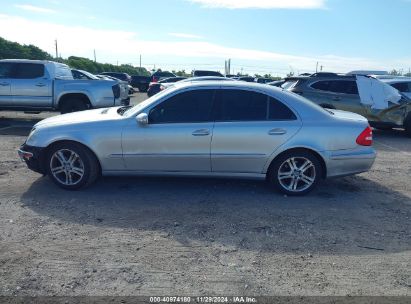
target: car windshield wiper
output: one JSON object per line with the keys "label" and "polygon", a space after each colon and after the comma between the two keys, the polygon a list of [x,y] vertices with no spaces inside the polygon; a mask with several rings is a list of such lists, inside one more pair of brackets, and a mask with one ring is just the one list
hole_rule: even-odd
{"label": "car windshield wiper", "polygon": [[133,107],[131,106],[124,106],[120,108],[117,110],[117,112],[118,114],[122,116],[123,116],[126,111],[131,108]]}

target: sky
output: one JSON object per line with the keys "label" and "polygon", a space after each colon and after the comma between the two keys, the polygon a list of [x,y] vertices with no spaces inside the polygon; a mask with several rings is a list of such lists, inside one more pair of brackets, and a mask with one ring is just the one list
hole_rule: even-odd
{"label": "sky", "polygon": [[97,61],[118,64],[128,63],[139,66],[141,54],[143,67],[148,69],[179,70],[208,69],[224,72],[224,61],[231,58],[231,73],[268,74],[283,76],[289,73],[315,72],[318,63],[318,70],[334,72],[347,72],[353,70],[402,70],[407,73],[411,67],[411,27],[409,23],[411,15],[411,0],[123,0],[119,1],[101,0],[36,0],[0,0],[0,37],[24,44],[33,44],[54,55],[55,51],[54,40],[58,40],[59,52],[65,58],[72,55],[93,59],[95,49]]}

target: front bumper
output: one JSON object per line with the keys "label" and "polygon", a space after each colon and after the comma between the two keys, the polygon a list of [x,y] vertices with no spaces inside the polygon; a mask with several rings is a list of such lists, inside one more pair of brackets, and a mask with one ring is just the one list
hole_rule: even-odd
{"label": "front bumper", "polygon": [[35,147],[24,144],[18,150],[18,154],[21,160],[25,162],[28,168],[38,173],[45,175],[46,173],[44,166],[45,154],[44,152],[45,148]]}

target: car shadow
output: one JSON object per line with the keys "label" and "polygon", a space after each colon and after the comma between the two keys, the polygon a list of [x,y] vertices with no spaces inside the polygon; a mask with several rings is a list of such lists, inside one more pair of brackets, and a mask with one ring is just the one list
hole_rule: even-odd
{"label": "car shadow", "polygon": [[345,254],[355,255],[406,251],[411,249],[411,198],[389,189],[362,176],[356,176],[327,180],[315,191],[304,197],[288,197],[272,191],[264,182],[258,181],[186,178],[165,178],[109,177],[103,178],[90,188],[82,191],[68,192],[57,187],[47,178],[38,178],[21,197],[23,204],[37,213],[48,217],[53,221],[86,225],[94,225],[96,229],[108,227],[122,228],[134,231],[158,231],[167,235],[184,245],[189,245],[195,242],[228,246],[234,250],[248,250],[304,254],[313,253],[323,253],[332,255]]}

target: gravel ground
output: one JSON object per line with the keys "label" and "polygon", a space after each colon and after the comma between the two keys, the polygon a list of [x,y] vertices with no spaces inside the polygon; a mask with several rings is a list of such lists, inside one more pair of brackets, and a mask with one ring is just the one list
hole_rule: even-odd
{"label": "gravel ground", "polygon": [[[17,158],[16,151],[35,120],[52,114],[31,115],[2,112],[0,116],[0,206],[0,295],[203,295],[411,295],[411,139],[404,136],[401,131],[375,131],[378,158],[371,172],[356,176],[326,181],[308,196],[300,198],[286,197],[272,191],[262,182],[241,180],[166,178],[102,178],[92,187],[84,191],[70,192],[59,189],[46,178],[30,171]],[[144,94],[135,94],[134,104],[145,98]]]}

